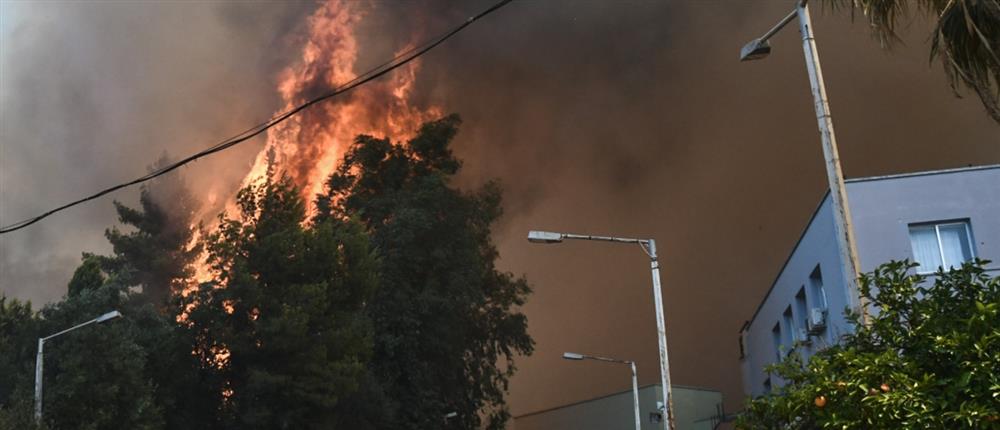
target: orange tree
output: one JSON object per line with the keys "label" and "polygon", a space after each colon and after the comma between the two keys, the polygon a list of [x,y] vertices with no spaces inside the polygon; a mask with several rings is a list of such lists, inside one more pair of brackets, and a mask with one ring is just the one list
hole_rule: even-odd
{"label": "orange tree", "polygon": [[805,359],[796,354],[768,369],[786,383],[773,393],[749,401],[746,411],[738,421],[738,427],[747,429],[878,428],[1000,428],[1000,278],[991,278],[985,268],[987,261],[977,260],[950,271],[938,271],[931,280],[908,270],[917,265],[907,262],[890,262],[861,277],[861,294],[869,299],[874,311],[869,326],[860,325],[857,315],[848,314],[857,329],[838,344]]}

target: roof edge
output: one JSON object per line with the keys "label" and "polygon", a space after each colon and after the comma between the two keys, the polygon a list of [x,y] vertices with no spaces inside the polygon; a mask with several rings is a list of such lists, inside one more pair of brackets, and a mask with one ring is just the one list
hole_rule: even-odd
{"label": "roof edge", "polygon": [[[829,188],[824,193],[822,198],[810,217],[785,260],[775,276],[769,288],[761,300],[750,319],[744,322],[743,327],[748,329],[754,322],[757,316],[778,282],[781,276],[795,254],[813,223],[830,195]],[[742,328],[740,332],[744,332]]]}
{"label": "roof edge", "polygon": [[915,172],[883,175],[845,179],[845,183],[852,183],[904,178],[945,174],[985,170],[1000,169],[1000,164],[974,166],[970,165],[966,167],[943,169]]}
{"label": "roof edge", "polygon": [[[746,321],[740,331],[741,333],[751,325],[752,325],[764,304],[772,292],[778,281],[803,240],[810,227],[815,220],[830,194],[829,188],[827,188],[802,231],[782,265],[770,286],[758,305],[750,319]],[[972,166],[905,173],[873,176],[845,179],[845,183],[856,183],[892,179],[915,177],[985,170],[1000,169],[1000,164],[990,164],[992,165]]]}

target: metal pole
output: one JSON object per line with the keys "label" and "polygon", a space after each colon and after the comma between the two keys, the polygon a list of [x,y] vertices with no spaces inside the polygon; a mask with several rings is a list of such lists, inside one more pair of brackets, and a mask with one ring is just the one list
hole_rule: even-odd
{"label": "metal pole", "polygon": [[651,269],[658,336],[661,380],[666,418],[664,421],[664,428],[668,430],[674,430],[675,426],[674,419],[669,370],[669,364],[666,337],[664,311],[662,297],[658,258],[657,257],[655,240],[649,239],[646,243],[647,251],[651,260]]}
{"label": "metal pole", "polygon": [[635,362],[629,362],[631,367],[632,377],[632,381],[634,404],[634,408],[635,430],[641,430],[641,421],[639,401],[639,395],[637,379],[637,374]]}
{"label": "metal pole", "polygon": [[38,346],[36,360],[35,383],[35,407],[34,416],[36,424],[41,424],[42,412],[42,398],[43,360],[44,338],[38,338]]}
{"label": "metal pole", "polygon": [[847,195],[827,97],[813,31],[808,5],[803,1],[796,6],[805,57],[824,154],[830,191],[838,249],[840,255],[842,275],[845,281],[848,303],[855,311],[860,312],[864,324],[868,323],[867,305],[861,297],[858,283],[859,263]]}

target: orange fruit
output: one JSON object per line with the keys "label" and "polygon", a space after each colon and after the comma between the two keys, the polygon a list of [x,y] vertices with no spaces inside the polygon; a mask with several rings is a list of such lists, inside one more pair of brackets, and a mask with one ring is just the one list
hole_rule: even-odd
{"label": "orange fruit", "polygon": [[819,408],[823,408],[826,404],[827,401],[825,396],[822,395],[818,396],[814,399],[814,404]]}

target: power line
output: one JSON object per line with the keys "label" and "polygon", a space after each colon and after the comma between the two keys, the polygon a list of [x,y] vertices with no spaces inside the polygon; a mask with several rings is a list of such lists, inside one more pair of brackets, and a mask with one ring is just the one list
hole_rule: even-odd
{"label": "power line", "polygon": [[444,42],[476,21],[494,12],[513,1],[514,0],[502,0],[487,9],[470,17],[459,25],[435,38],[399,54],[387,61],[324,94],[274,116],[210,147],[133,180],[110,187],[88,196],[57,207],[31,218],[0,228],[0,234],[6,234],[29,226],[56,213],[127,187],[145,182],[170,172],[191,162],[239,144],[252,138],[310,107],[356,88],[410,62]]}

